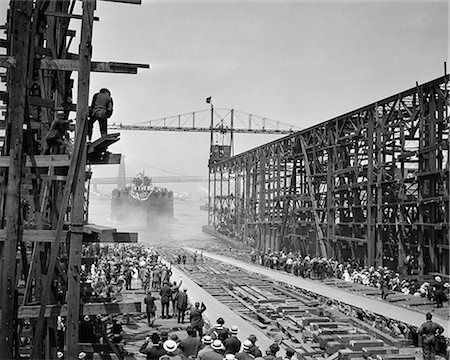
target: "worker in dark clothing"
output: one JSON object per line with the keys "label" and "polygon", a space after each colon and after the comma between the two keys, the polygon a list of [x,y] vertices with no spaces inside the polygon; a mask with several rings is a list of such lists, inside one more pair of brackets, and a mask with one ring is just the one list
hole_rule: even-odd
{"label": "worker in dark clothing", "polygon": [[96,121],[100,122],[99,123],[100,131],[102,137],[107,134],[107,119],[110,118],[113,112],[113,99],[111,98],[111,94],[109,90],[103,87],[100,91],[93,96],[92,103],[89,112],[88,135],[89,142],[92,138],[93,126]]}
{"label": "worker in dark clothing", "polygon": [[70,124],[72,120],[65,120],[58,114],[56,119],[51,122],[50,128],[45,138],[47,144],[47,148],[45,152],[46,155],[55,154],[61,154],[65,153],[66,148],[69,143],[67,137],[67,133],[70,128]]}
{"label": "worker in dark clothing", "polygon": [[225,354],[232,354],[234,355],[240,351],[241,346],[241,342],[237,337],[238,331],[239,331],[237,326],[233,325],[229,330],[230,334],[230,336],[226,338],[223,342],[223,344],[225,347]]}
{"label": "worker in dark clothing", "polygon": [[177,299],[177,307],[178,323],[184,323],[184,321],[185,313],[188,307],[188,301],[187,290],[185,287],[182,292],[179,292]]}
{"label": "worker in dark clothing", "polygon": [[146,311],[148,323],[149,326],[152,327],[154,323],[156,316],[156,310],[157,308],[155,303],[155,299],[152,295],[150,290],[149,289],[146,298],[145,296],[144,302],[146,305]]}
{"label": "worker in dark clothing", "polygon": [[[158,360],[161,356],[166,354],[166,352],[162,347],[160,335],[158,333],[154,332],[151,336],[147,336],[144,343],[141,347],[139,351],[141,353],[146,355],[146,359],[149,360]],[[147,349],[148,344],[149,346],[150,341],[152,342],[152,346],[151,347]]]}
{"label": "worker in dark clothing", "polygon": [[437,308],[443,307],[443,303],[446,299],[442,283],[442,280],[440,276],[436,276],[435,279],[435,283],[433,287],[433,296],[437,306]]}
{"label": "worker in dark clothing", "polygon": [[169,307],[171,296],[171,291],[172,293],[171,287],[170,287],[168,282],[166,280],[162,286],[160,291],[161,299],[161,305],[162,309],[161,310],[162,312],[161,319],[170,318],[169,311]]}
{"label": "worker in dark clothing", "polygon": [[422,336],[422,342],[423,356],[424,360],[435,360],[435,356],[436,336],[441,335],[444,331],[442,326],[432,321],[432,314],[427,312],[426,317],[426,322],[422,324],[418,330],[418,334]]}
{"label": "worker in dark clothing", "polygon": [[191,326],[195,329],[201,339],[202,335],[203,337],[203,328],[204,322],[202,313],[206,310],[206,307],[202,301],[201,305],[198,301],[197,303],[196,301],[195,306],[192,310],[191,308],[190,317],[190,322]]}

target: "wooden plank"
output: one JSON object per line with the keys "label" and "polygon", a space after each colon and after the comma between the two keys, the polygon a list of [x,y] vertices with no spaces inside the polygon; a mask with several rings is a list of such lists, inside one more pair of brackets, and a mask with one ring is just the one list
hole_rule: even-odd
{"label": "wooden plank", "polygon": [[106,152],[104,153],[99,155],[94,153],[89,156],[88,161],[91,165],[119,165],[121,162],[121,154],[113,154]]}
{"label": "wooden plank", "polygon": [[[91,62],[91,72],[98,72],[121,73],[137,74],[137,68],[148,68],[151,67],[147,64],[134,64],[130,63],[110,62]],[[80,66],[78,60],[65,59],[48,59],[46,58],[41,60],[40,69],[45,70],[72,71],[78,71]]]}
{"label": "wooden plank", "polygon": [[[138,233],[119,232],[103,233],[96,233],[89,230],[86,232],[84,232],[83,239],[83,243],[137,243],[138,239]],[[56,230],[24,230],[23,235],[23,242],[41,242],[50,243],[55,242]],[[0,229],[0,242],[6,241],[6,229]],[[61,236],[64,238],[66,238],[70,231],[62,231]]]}
{"label": "wooden plank", "polygon": [[26,111],[26,100],[27,78],[24,73],[28,62],[31,24],[32,2],[22,1],[13,1],[10,5],[10,11],[13,15],[11,27],[11,52],[15,57],[15,66],[10,69],[10,78],[11,82],[8,87],[10,93],[9,104],[10,121],[12,125],[9,134],[9,148],[6,150],[10,159],[7,186],[4,220],[6,221],[7,240],[0,249],[0,257],[3,261],[1,271],[2,281],[1,279],[2,289],[0,297],[2,318],[0,324],[0,352],[2,357],[11,359],[17,358],[15,340],[17,334],[15,314],[17,308],[16,283],[17,271],[16,256],[23,229],[20,223],[21,189],[21,180],[23,160],[23,128]]}
{"label": "wooden plank", "polygon": [[[82,15],[76,14],[66,13],[62,12],[49,11],[45,12],[46,17],[47,16],[52,16],[65,18],[76,19],[82,20]],[[95,21],[99,21],[99,18],[94,16],[93,19]]]}
{"label": "wooden plank", "polygon": [[141,5],[142,1],[143,0],[102,0],[100,1],[112,2],[123,3],[130,4]]}
{"label": "wooden plank", "polygon": [[[99,314],[103,315],[120,314],[137,314],[141,313],[141,302],[132,302],[128,303],[98,303],[80,304],[80,316],[89,315],[95,315]],[[45,318],[59,316],[68,316],[68,305],[54,304],[56,305],[47,305],[44,314]],[[19,307],[18,314],[18,319],[35,318],[39,316],[40,305],[36,305],[32,306],[23,306]]]}
{"label": "wooden plank", "polygon": [[83,232],[88,234],[93,233],[102,234],[108,232],[116,232],[116,228],[113,228],[105,226],[94,224],[84,224],[83,228]]}
{"label": "wooden plank", "polygon": [[76,61],[79,68],[78,75],[76,126],[77,140],[79,141],[80,161],[80,169],[75,173],[74,186],[72,197],[74,203],[70,216],[72,225],[70,230],[72,231],[68,267],[68,280],[67,303],[68,309],[66,339],[67,349],[67,359],[76,358],[79,352],[78,348],[79,336],[80,296],[80,273],[83,236],[84,208],[85,198],[84,199],[86,174],[85,173],[87,153],[86,142],[87,126],[87,120],[89,105],[90,71],[91,67],[92,49],[91,45],[92,41],[93,21],[95,5],[95,1],[83,1],[83,5],[80,46],[80,60]]}
{"label": "wooden plank", "polygon": [[[33,242],[53,242],[56,234],[56,230],[24,230],[23,232],[23,236],[22,240],[24,241]],[[0,241],[5,241],[6,239],[7,234],[5,229],[0,229]],[[68,231],[63,231],[61,237],[66,238]]]}
{"label": "wooden plank", "polygon": [[[61,155],[36,155],[34,156],[36,163],[36,167],[51,167],[49,166],[58,167],[69,167],[71,160],[70,154],[63,154]],[[10,159],[9,156],[0,156],[0,167],[9,167],[10,163]],[[32,167],[34,166],[29,156],[27,155],[25,165],[27,167]]]}
{"label": "wooden plank", "polygon": [[112,133],[101,137],[88,145],[88,154],[91,154],[99,151],[100,150],[104,150],[110,146],[111,145],[120,140],[120,133]]}

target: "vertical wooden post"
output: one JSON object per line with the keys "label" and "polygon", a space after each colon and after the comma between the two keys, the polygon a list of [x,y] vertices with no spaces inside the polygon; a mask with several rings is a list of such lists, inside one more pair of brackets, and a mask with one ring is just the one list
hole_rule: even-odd
{"label": "vertical wooden post", "polygon": [[15,293],[16,289],[16,258],[18,242],[21,236],[20,213],[21,194],[20,189],[22,173],[22,160],[23,128],[25,115],[27,80],[27,70],[30,32],[31,14],[33,3],[26,1],[11,1],[12,22],[11,54],[16,60],[16,66],[10,70],[9,103],[10,126],[8,136],[10,163],[7,187],[5,216],[7,220],[6,225],[7,240],[5,241],[2,253],[3,262],[1,303],[2,307],[0,346],[0,355],[5,358],[15,358],[14,350],[15,316],[17,305]]}
{"label": "vertical wooden post", "polygon": [[376,120],[377,105],[375,105],[368,119],[367,138],[367,157],[368,155],[367,172],[367,213],[366,219],[367,227],[367,262],[366,266],[373,266],[375,262],[376,226],[376,212],[373,207],[375,203],[374,194],[374,162],[375,158],[374,153],[374,127]]}
{"label": "vertical wooden post", "polygon": [[83,0],[83,14],[79,52],[80,58],[79,62],[78,81],[77,113],[76,117],[77,129],[77,136],[81,136],[81,166],[76,178],[73,196],[73,203],[71,215],[71,225],[70,248],[68,271],[68,310],[66,340],[67,351],[66,358],[73,359],[78,358],[79,320],[81,255],[82,247],[84,215],[84,211],[86,148],[86,126],[82,126],[87,120],[89,97],[90,73],[92,49],[92,36],[93,18],[95,6],[95,0]]}

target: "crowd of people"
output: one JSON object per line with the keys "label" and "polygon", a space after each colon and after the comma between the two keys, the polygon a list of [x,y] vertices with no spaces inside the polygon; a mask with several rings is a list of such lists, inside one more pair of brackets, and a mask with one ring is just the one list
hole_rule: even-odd
{"label": "crowd of people", "polygon": [[[275,341],[263,355],[256,342],[256,335],[238,336],[247,340],[241,342],[237,336],[239,330],[236,326],[226,327],[224,319],[220,316],[208,330],[202,315],[207,307],[201,302],[191,303],[188,298],[188,289],[184,286],[182,277],[173,280],[171,265],[164,262],[156,251],[141,245],[112,246],[93,244],[84,248],[84,258],[81,270],[82,284],[82,295],[90,300],[111,301],[125,289],[131,289],[138,284],[147,293],[144,300],[148,326],[152,329],[139,350],[147,359],[172,360],[198,359],[203,360],[242,360],[259,359],[270,360],[281,359],[277,354],[281,348]],[[431,296],[435,296],[436,285],[441,284],[442,291],[448,291],[448,284],[442,284],[441,279],[435,279],[435,284],[421,284],[417,287],[405,284],[398,274],[384,267],[374,268],[362,268],[353,263],[340,264],[336,261],[327,259],[296,256],[290,253],[274,252],[258,253],[252,250],[251,261],[277,270],[283,270],[298,276],[319,278],[334,277],[383,289],[416,292],[423,296],[430,296],[430,289],[434,289]],[[335,308],[344,314],[370,323],[376,328],[397,338],[410,338],[415,330],[404,324],[380,317],[332,300],[321,299],[326,302],[327,308]],[[101,316],[85,316],[80,319],[80,342],[95,343],[104,342],[105,330],[102,326]],[[179,332],[158,331],[155,322],[158,307],[162,319],[175,318],[179,324],[188,323],[185,337],[179,338]],[[109,323],[111,340],[124,355],[129,354],[125,349],[124,333],[121,322],[116,318],[112,318]],[[185,264],[188,257],[192,257],[192,263],[203,262],[202,252],[191,253],[181,252],[173,258],[176,263]],[[58,349],[62,355],[64,345],[65,319],[58,317],[57,329]],[[286,348],[286,360],[295,354],[294,350]],[[81,359],[86,355],[80,352]]]}
{"label": "crowd of people", "polygon": [[[183,360],[188,359],[211,360],[249,360],[253,359],[268,360],[282,359],[276,355],[280,350],[279,344],[275,342],[269,346],[264,355],[256,343],[258,339],[255,335],[251,334],[242,342],[237,337],[239,331],[238,327],[234,325],[229,328],[225,326],[225,320],[220,316],[214,325],[205,334],[199,333],[195,325],[195,315],[193,316],[191,310],[191,323],[186,329],[187,336],[182,339],[175,333],[171,334],[167,331],[155,332],[146,338],[139,351],[146,355],[147,360]],[[290,359],[296,352],[292,349],[287,347],[285,359]],[[199,304],[199,308],[205,307]]]}
{"label": "crowd of people", "polygon": [[294,275],[306,278],[315,278],[322,279],[335,277],[350,282],[357,283],[378,288],[383,299],[387,299],[389,292],[393,291],[425,297],[436,302],[437,307],[442,307],[444,302],[449,299],[450,290],[450,286],[449,282],[444,282],[440,276],[435,276],[433,281],[421,281],[417,279],[413,279],[404,278],[397,272],[384,266],[374,267],[361,266],[357,261],[348,261],[341,263],[336,260],[319,257],[303,256],[298,253],[275,251],[270,250],[263,252],[253,250],[250,254],[250,259],[252,263],[256,263],[273,269],[285,271]]}

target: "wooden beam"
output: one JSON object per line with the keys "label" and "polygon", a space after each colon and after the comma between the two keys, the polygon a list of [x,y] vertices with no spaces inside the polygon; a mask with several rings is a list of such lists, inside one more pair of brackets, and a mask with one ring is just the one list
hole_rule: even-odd
{"label": "wooden beam", "polygon": [[111,145],[116,142],[120,140],[120,133],[112,133],[104,136],[89,144],[88,147],[88,155],[96,152],[100,152],[105,150]]}
{"label": "wooden beam", "polygon": [[[56,230],[24,230],[23,233],[23,241],[34,242],[53,242],[56,234]],[[4,229],[0,229],[0,241],[5,241],[6,239],[6,230]],[[64,239],[67,235],[68,231],[63,231],[62,236]]]}
{"label": "wooden beam", "polygon": [[98,154],[91,154],[88,158],[88,162],[92,165],[117,165],[121,163],[121,154],[113,154],[106,152],[105,153],[97,155]]}
{"label": "wooden beam", "polygon": [[[83,227],[83,243],[136,243],[138,240],[138,233],[118,232],[94,232],[89,228]],[[53,243],[55,240],[56,230],[23,230],[23,242],[38,242]],[[0,242],[6,241],[6,229],[0,229]],[[69,231],[63,231],[60,235],[64,238],[66,238]]]}
{"label": "wooden beam", "polygon": [[[149,64],[133,64],[129,63],[109,62],[91,62],[91,66],[90,68],[92,72],[100,72],[119,73],[123,73],[136,74],[138,68],[149,68]],[[46,58],[41,60],[40,69],[45,70],[72,71],[79,71],[79,60],[61,59],[48,59]]]}
{"label": "wooden beam", "polygon": [[66,335],[67,352],[66,354],[68,359],[76,358],[79,352],[78,348],[79,338],[80,294],[80,284],[81,278],[80,274],[83,234],[83,230],[82,225],[84,221],[85,211],[84,207],[85,199],[86,162],[87,152],[86,140],[88,127],[87,122],[89,107],[90,74],[92,54],[92,42],[93,20],[96,1],[83,1],[82,10],[81,38],[79,48],[80,61],[77,61],[78,67],[77,105],[76,120],[76,132],[80,147],[80,170],[74,174],[74,187],[72,193],[73,204],[70,216],[71,222],[71,233],[68,268],[68,280],[67,303],[68,309]]}
{"label": "wooden beam", "polygon": [[102,0],[100,1],[111,2],[124,3],[128,4],[141,5],[142,1],[143,0]]}
{"label": "wooden beam", "polygon": [[[66,154],[61,155],[35,155],[34,157],[37,165],[33,165],[33,164],[29,156],[26,157],[26,161],[25,166],[28,167],[35,167],[33,166],[42,167],[51,167],[49,166],[58,167],[67,167],[70,165],[71,159],[70,155]],[[0,156],[0,168],[9,167],[10,163],[10,156]]]}
{"label": "wooden beam", "polygon": [[[47,16],[52,16],[65,18],[76,19],[82,20],[82,15],[77,14],[73,14],[61,12],[48,11],[44,13]],[[99,21],[99,18],[94,16],[93,20],[95,21]]]}
{"label": "wooden beam", "polygon": [[[118,314],[123,314],[125,313],[130,314],[141,313],[141,302],[133,302],[129,303],[98,303],[80,304],[80,316],[89,315],[95,315],[99,314],[103,315]],[[68,305],[66,304],[62,305],[58,304],[56,305],[47,305],[44,314],[45,318],[51,317],[62,316],[64,317],[68,315]],[[19,307],[18,314],[18,319],[37,318],[39,315],[40,304],[33,306],[23,306]]]}
{"label": "wooden beam", "polygon": [[105,226],[94,224],[85,224],[83,227],[83,229],[84,233],[88,234],[95,233],[100,234],[116,232],[116,228],[113,228]]}
{"label": "wooden beam", "polygon": [[34,2],[22,1],[12,1],[10,7],[12,23],[11,27],[11,53],[15,58],[15,65],[10,69],[9,104],[10,121],[12,125],[9,134],[9,147],[6,151],[10,158],[6,193],[5,212],[4,219],[6,223],[7,240],[0,249],[0,258],[2,262],[1,277],[2,290],[0,297],[2,318],[0,324],[0,353],[2,357],[12,359],[18,357],[15,341],[17,337],[17,323],[15,317],[17,308],[16,279],[17,272],[16,259],[17,250],[22,234],[22,226],[20,222],[21,190],[21,185],[23,158],[23,128],[26,112],[27,80],[26,71],[28,62],[31,24],[31,16]]}

